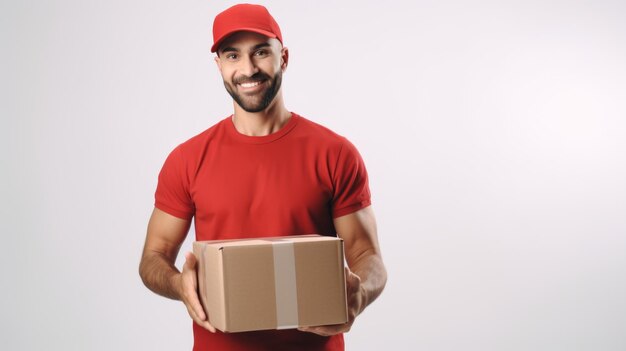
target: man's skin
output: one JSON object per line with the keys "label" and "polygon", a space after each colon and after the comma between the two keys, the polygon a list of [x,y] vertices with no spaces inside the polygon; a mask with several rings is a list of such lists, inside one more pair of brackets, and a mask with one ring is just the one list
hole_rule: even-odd
{"label": "man's skin", "polygon": [[[276,76],[285,72],[289,59],[288,49],[275,39],[251,32],[237,32],[226,39],[221,45],[215,60],[222,76],[226,88],[233,97],[237,97],[244,107],[234,100],[233,124],[240,133],[251,136],[264,136],[278,131],[292,115],[285,107],[280,86],[275,96],[267,105],[262,100],[268,90],[280,84]],[[176,258],[192,222],[181,219],[155,208],[149,221],[146,239],[139,270],[141,278],[146,286],[159,295],[183,301],[191,318],[199,325],[214,333],[216,329],[210,324],[197,296],[197,283],[196,258],[190,251],[185,254],[186,260],[181,272],[174,265]],[[301,328],[300,330],[327,336],[349,331],[357,316],[380,295],[386,283],[387,275],[382,259],[378,242],[374,212],[370,206],[350,214],[334,219],[334,225],[339,237],[343,239],[347,263],[346,278],[349,320],[346,324]]]}

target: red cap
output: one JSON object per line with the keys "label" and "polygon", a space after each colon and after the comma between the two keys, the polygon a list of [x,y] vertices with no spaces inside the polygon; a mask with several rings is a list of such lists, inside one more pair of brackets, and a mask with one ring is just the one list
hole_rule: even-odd
{"label": "red cap", "polygon": [[282,37],[280,29],[277,23],[264,6],[249,4],[238,4],[227,9],[216,16],[213,25],[213,35],[214,43],[211,48],[211,52],[216,52],[222,41],[228,36],[237,31],[248,31],[261,34],[271,38],[276,38],[282,43]]}

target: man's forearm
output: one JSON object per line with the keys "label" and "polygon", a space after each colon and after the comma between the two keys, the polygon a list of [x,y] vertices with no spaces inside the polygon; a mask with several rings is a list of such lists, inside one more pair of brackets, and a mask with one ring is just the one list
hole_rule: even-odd
{"label": "man's forearm", "polygon": [[145,285],[152,291],[160,295],[171,299],[180,300],[180,294],[176,283],[176,279],[180,273],[180,272],[168,258],[164,254],[156,252],[145,252],[142,258],[139,269],[140,275]]}

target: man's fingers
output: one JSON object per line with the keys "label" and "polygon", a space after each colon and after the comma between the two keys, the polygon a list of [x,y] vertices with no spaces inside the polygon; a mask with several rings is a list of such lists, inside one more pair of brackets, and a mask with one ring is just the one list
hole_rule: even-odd
{"label": "man's fingers", "polygon": [[186,252],[185,255],[186,260],[183,269],[183,285],[184,301],[188,309],[190,316],[199,324],[206,322],[207,318],[198,297],[197,290],[197,278],[195,268],[197,260],[194,254],[190,252]]}
{"label": "man's fingers", "polygon": [[196,322],[197,324],[213,333],[217,332],[216,331],[215,327],[213,327],[208,321],[204,321],[199,323],[197,322]]}
{"label": "man's fingers", "polygon": [[197,324],[212,332],[215,332],[215,329],[210,323],[204,316],[204,312],[200,317],[195,309],[188,307],[188,312],[190,316],[194,321]]}
{"label": "man's fingers", "polygon": [[361,280],[359,276],[354,273],[347,267],[345,267],[345,270],[346,282],[349,289],[353,289],[356,288],[360,286]]}
{"label": "man's fingers", "polygon": [[346,266],[345,268],[344,266],[346,279],[347,280],[355,281],[353,280],[358,279],[360,278],[355,274]]}
{"label": "man's fingers", "polygon": [[184,265],[189,269],[195,269],[196,263],[197,265],[197,260],[195,256],[192,252],[186,252],[185,255],[186,260]]}
{"label": "man's fingers", "polygon": [[203,309],[196,296],[191,296],[186,302],[185,304],[188,310],[189,315],[194,321],[197,324],[213,333],[217,330],[213,327],[210,323]]}
{"label": "man's fingers", "polygon": [[203,320],[203,321],[207,319],[197,294],[195,276],[191,277],[187,276],[183,276],[183,295],[184,301],[190,311],[196,315],[198,319]]}
{"label": "man's fingers", "polygon": [[188,313],[195,323],[204,328],[214,333],[216,331],[214,327],[211,325],[209,321],[199,318],[194,310],[188,307]]}
{"label": "man's fingers", "polygon": [[206,315],[203,308],[197,298],[193,299],[193,297],[189,302],[197,317],[199,319],[202,321],[206,321],[207,319]]}
{"label": "man's fingers", "polygon": [[338,325],[321,326],[315,327],[301,327],[297,329],[301,331],[317,334],[323,336],[329,336],[337,334],[342,333],[348,332],[350,329],[350,325],[346,324],[342,324]]}

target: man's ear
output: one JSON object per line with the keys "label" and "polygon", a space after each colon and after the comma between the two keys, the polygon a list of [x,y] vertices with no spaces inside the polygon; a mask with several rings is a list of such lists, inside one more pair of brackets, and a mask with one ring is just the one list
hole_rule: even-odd
{"label": "man's ear", "polygon": [[216,55],[214,59],[217,65],[219,70],[221,71],[221,61],[219,57],[219,55]]}
{"label": "man's ear", "polygon": [[284,71],[285,71],[288,65],[289,57],[289,52],[287,47],[283,47],[281,50],[281,70]]}

